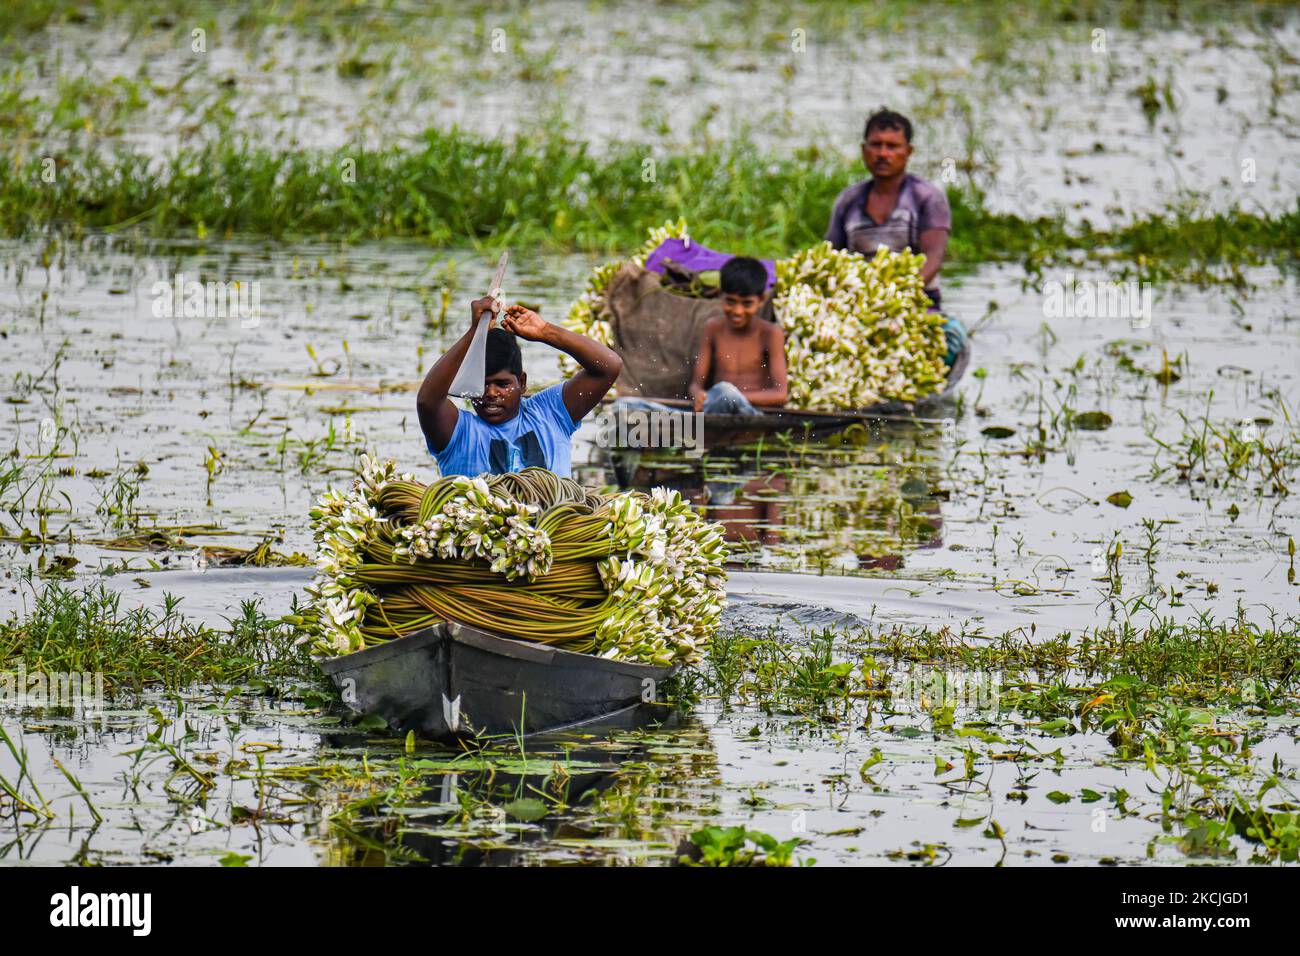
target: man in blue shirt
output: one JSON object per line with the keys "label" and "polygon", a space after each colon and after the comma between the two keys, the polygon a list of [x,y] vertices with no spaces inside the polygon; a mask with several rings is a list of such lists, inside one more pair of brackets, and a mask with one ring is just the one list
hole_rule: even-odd
{"label": "man in blue shirt", "polygon": [[[436,458],[443,475],[500,474],[538,465],[565,477],[571,477],[571,437],[583,419],[608,391],[621,371],[622,359],[608,347],[542,319],[537,313],[518,305],[510,306],[500,318],[501,328],[489,327],[487,335],[484,395],[471,400],[476,414],[463,413],[447,396],[480,321],[495,321],[499,303],[489,295],[471,303],[471,327],[429,371],[417,395],[417,411],[428,449]],[[523,397],[527,381],[516,336],[529,341],[543,342],[572,356],[581,366],[580,371],[564,383],[555,384],[530,397]]]}

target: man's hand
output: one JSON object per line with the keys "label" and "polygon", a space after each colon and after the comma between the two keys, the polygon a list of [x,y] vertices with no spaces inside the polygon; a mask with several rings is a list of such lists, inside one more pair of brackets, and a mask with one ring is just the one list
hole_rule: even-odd
{"label": "man's hand", "polygon": [[490,295],[474,300],[471,304],[471,328],[476,327],[484,313],[490,313],[489,322],[496,318],[500,307],[499,301]]}
{"label": "man's hand", "polygon": [[508,307],[504,316],[501,320],[501,324],[504,329],[528,341],[543,341],[551,325],[535,312],[521,305],[515,304]]}
{"label": "man's hand", "polygon": [[693,410],[698,413],[702,411],[707,397],[706,393],[696,391],[694,395],[693,400]]}
{"label": "man's hand", "polygon": [[948,238],[948,230],[942,229],[929,229],[920,233],[918,240],[920,251],[925,257],[920,271],[923,285],[929,286],[941,269],[945,258]]}

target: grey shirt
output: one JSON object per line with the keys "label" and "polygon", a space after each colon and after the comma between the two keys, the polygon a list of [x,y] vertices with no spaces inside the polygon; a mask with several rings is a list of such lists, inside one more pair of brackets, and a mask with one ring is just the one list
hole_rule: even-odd
{"label": "grey shirt", "polygon": [[[906,249],[920,253],[919,237],[922,232],[937,228],[951,231],[951,213],[945,193],[938,186],[911,174],[905,173],[895,208],[886,222],[878,224],[867,215],[866,202],[872,181],[866,180],[844,190],[836,199],[825,236],[835,249],[849,249],[870,257],[882,243],[897,253]],[[937,274],[927,287],[927,291],[939,291],[939,282]]]}

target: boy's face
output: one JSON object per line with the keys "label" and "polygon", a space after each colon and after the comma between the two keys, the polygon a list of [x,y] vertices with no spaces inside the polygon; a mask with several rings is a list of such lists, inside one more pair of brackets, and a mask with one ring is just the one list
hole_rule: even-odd
{"label": "boy's face", "polygon": [[724,315],[734,330],[741,331],[747,328],[754,317],[758,314],[766,299],[766,295],[746,296],[730,293],[724,293],[722,297],[722,305]]}
{"label": "boy's face", "polygon": [[479,417],[489,424],[500,424],[510,420],[518,414],[520,404],[526,385],[526,372],[516,376],[508,370],[502,370],[485,377],[485,393],[479,398],[470,400]]}

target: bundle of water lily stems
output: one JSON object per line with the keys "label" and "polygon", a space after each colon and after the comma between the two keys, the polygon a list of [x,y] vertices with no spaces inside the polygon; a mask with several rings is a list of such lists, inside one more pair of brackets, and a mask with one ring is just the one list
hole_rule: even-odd
{"label": "bundle of water lily stems", "polygon": [[493,476],[442,478],[426,486],[407,474],[397,475],[392,461],[375,462],[363,455],[361,471],[349,494],[329,490],[310,513],[317,542],[317,577],[308,590],[313,602],[295,621],[323,655],[343,654],[417,631],[443,620],[458,621],[511,636],[617,659],[667,664],[695,661],[717,625],[724,601],[726,548],[720,525],[703,520],[678,493],[660,489],[603,496],[541,468]]}

